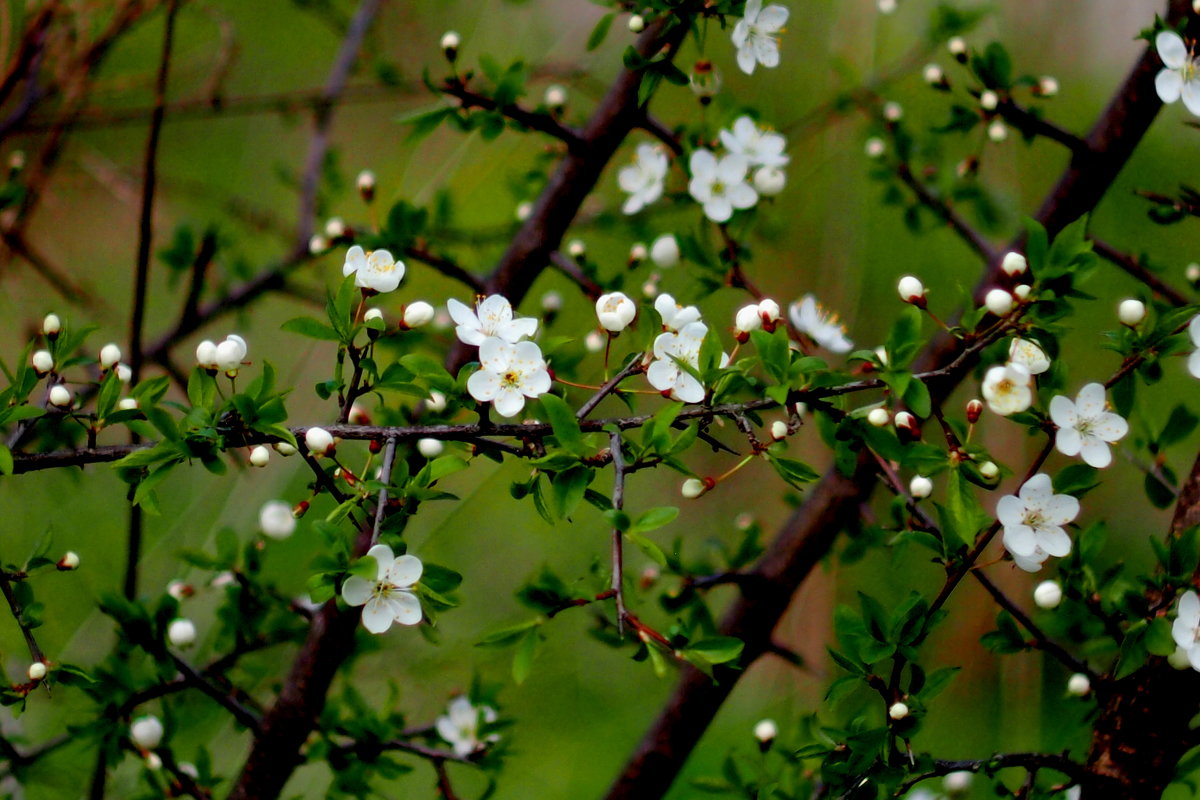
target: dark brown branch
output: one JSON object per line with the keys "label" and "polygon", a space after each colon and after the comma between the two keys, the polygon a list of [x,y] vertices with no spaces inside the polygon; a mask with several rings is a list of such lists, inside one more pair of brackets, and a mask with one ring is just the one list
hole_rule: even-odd
{"label": "dark brown branch", "polygon": [[[618,636],[624,636],[625,607],[623,589],[624,578],[623,559],[623,533],[614,527],[611,533],[611,555],[612,571],[611,588],[615,599]],[[625,484],[625,464],[623,456],[621,436],[619,432],[613,432],[610,436],[610,449],[614,471],[614,485],[612,498],[613,508],[619,511],[623,508]]]}
{"label": "dark brown branch", "polygon": [[937,196],[913,174],[908,164],[901,162],[895,168],[897,175],[923,205],[935,213],[949,227],[984,261],[988,263],[994,262],[998,257],[996,249],[942,198]]}
{"label": "dark brown branch", "polygon": [[1135,258],[1114,248],[1106,242],[1092,237],[1093,249],[1096,254],[1113,264],[1146,286],[1163,299],[1177,306],[1183,306],[1192,302],[1187,297],[1166,283]]}
{"label": "dark brown branch", "polygon": [[44,655],[30,628],[22,618],[25,610],[17,600],[13,591],[12,580],[7,572],[0,568],[0,589],[21,632],[31,657],[31,662],[40,663],[45,661]]}
{"label": "dark brown branch", "polygon": [[495,111],[525,127],[548,135],[566,144],[570,152],[586,157],[589,143],[579,132],[566,126],[553,116],[528,110],[515,103],[501,105],[491,98],[469,89],[455,77],[439,88],[445,95],[458,99],[464,109],[478,108],[488,111]]}
{"label": "dark brown branch", "polygon": [[577,284],[586,296],[591,300],[595,301],[604,293],[602,288],[584,273],[579,264],[572,258],[558,251],[550,253],[550,261],[560,272]]}
{"label": "dark brown branch", "polygon": [[252,731],[258,732],[260,723],[258,716],[247,708],[233,696],[223,691],[213,684],[202,674],[182,659],[176,656],[172,656],[172,660],[176,667],[183,676],[185,683],[197,689],[228,711],[238,723]]}
{"label": "dark brown branch", "polygon": [[477,295],[484,292],[484,285],[482,279],[468,271],[450,259],[434,254],[422,246],[412,246],[404,249],[404,256],[419,261],[431,267],[440,273],[457,281],[472,289]]}
{"label": "dark brown branch", "polygon": [[1083,766],[1064,755],[1031,753],[997,754],[987,759],[965,760],[936,760],[933,769],[917,776],[899,787],[894,796],[899,797],[923,781],[961,771],[975,772],[1014,767],[1030,770],[1051,769],[1067,776],[1073,782],[1099,790],[1115,791],[1116,787],[1110,782],[1091,773]]}
{"label": "dark brown branch", "polygon": [[1051,123],[1022,107],[1010,99],[1005,99],[997,107],[996,112],[1020,131],[1051,140],[1067,148],[1073,156],[1085,158],[1090,155],[1089,145],[1084,139]]}

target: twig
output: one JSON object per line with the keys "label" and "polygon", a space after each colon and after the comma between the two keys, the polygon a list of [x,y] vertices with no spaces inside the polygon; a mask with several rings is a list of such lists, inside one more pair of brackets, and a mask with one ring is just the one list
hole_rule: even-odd
{"label": "twig", "polygon": [[3,594],[12,615],[20,629],[33,663],[40,663],[45,661],[44,655],[31,629],[22,618],[25,610],[16,598],[13,590],[11,576],[4,570],[0,568],[0,590]]}
{"label": "twig", "polygon": [[1193,302],[1180,292],[1176,290],[1144,266],[1139,259],[1133,257],[1116,249],[1106,242],[1091,236],[1094,252],[1098,255],[1121,269],[1149,288],[1159,296],[1176,306],[1183,306]]}
{"label": "twig", "polygon": [[593,301],[599,298],[603,293],[603,289],[584,273],[577,262],[568,256],[558,251],[550,253],[550,261],[559,271],[576,283],[586,296]]}
{"label": "twig", "polygon": [[383,454],[382,466],[379,480],[383,485],[378,494],[371,541],[372,545],[376,544],[379,540],[382,527],[385,517],[388,498],[388,487],[391,479],[391,475],[396,454],[396,437],[391,437],[387,439]]}
{"label": "twig", "polygon": [[900,797],[922,781],[960,771],[975,772],[1012,767],[1031,769],[1051,769],[1065,775],[1073,781],[1091,787],[1111,791],[1115,789],[1111,782],[1087,770],[1083,765],[1071,760],[1064,755],[1031,753],[997,754],[987,759],[965,760],[935,760],[933,769],[919,775],[901,785],[893,796]]}
{"label": "twig", "polygon": [[643,370],[641,354],[635,354],[631,359],[614,377],[607,381],[577,410],[576,415],[577,419],[584,420],[596,408],[603,399],[613,392],[624,379]]}
{"label": "twig", "polygon": [[924,206],[928,208],[938,216],[984,261],[988,263],[994,262],[998,256],[996,249],[989,242],[952,208],[947,201],[937,196],[914,175],[906,162],[900,162],[895,167],[896,174]]}
{"label": "twig", "polygon": [[1084,139],[1049,122],[1027,110],[1010,99],[1003,99],[996,109],[997,113],[1021,131],[1052,140],[1068,149],[1076,157],[1086,157],[1091,154],[1088,143]]}
{"label": "twig", "polygon": [[[623,564],[623,533],[615,526],[611,533],[612,540],[611,549],[612,573],[611,587],[615,598],[618,636],[624,636],[625,606],[623,592],[624,575]],[[625,465],[622,449],[621,434],[613,431],[610,435],[610,449],[614,471],[614,484],[612,500],[614,510],[623,510],[625,475]]]}
{"label": "twig", "polygon": [[477,294],[484,293],[484,285],[482,280],[453,261],[445,257],[437,255],[429,251],[423,246],[409,246],[404,251],[404,256],[419,261],[433,268],[440,273],[461,283],[472,289]]}
{"label": "twig", "polygon": [[260,730],[260,721],[259,717],[234,698],[222,691],[214,685],[202,674],[178,656],[171,655],[172,661],[188,683],[229,711],[238,723],[257,734]]}
{"label": "twig", "polygon": [[589,142],[577,131],[563,124],[553,116],[528,110],[515,103],[501,105],[491,98],[469,89],[457,78],[453,78],[440,87],[441,92],[460,101],[464,109],[479,108],[488,111],[497,111],[506,117],[529,129],[544,133],[566,144],[569,151],[577,155],[584,156],[588,154]]}

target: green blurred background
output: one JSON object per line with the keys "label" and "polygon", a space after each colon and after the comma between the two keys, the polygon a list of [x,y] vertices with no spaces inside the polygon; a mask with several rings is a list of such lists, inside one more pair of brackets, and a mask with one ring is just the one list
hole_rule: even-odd
{"label": "green blurred background", "polygon": [[[788,188],[757,215],[749,275],[781,302],[811,291],[842,314],[857,345],[877,346],[897,311],[894,280],[907,272],[924,278],[938,314],[952,314],[960,286],[974,285],[980,264],[948,231],[910,232],[899,208],[885,206],[862,147],[875,125],[852,107],[820,113],[837,96],[906,65],[878,94],[904,105],[904,124],[920,137],[948,117],[946,97],[923,86],[919,67],[938,61],[955,84],[966,76],[926,35],[934,2],[902,0],[896,14],[882,17],[867,0],[793,0],[780,68],[745,77],[735,67],[727,32],[710,25],[706,49],[725,81],[706,118],[714,130],[748,107],[789,135]],[[463,502],[426,506],[407,532],[412,553],[463,572],[462,607],[441,617],[436,647],[411,630],[394,631],[352,666],[353,685],[378,704],[394,685],[411,724],[429,723],[474,677],[507,684],[499,696],[503,716],[517,720],[495,798],[600,797],[674,683],[589,638],[588,609],[556,618],[528,682],[511,685],[509,652],[474,648],[483,633],[530,617],[512,596],[521,582],[545,564],[589,592],[588,569],[607,558],[607,528],[595,509],[582,508],[571,525],[549,526],[507,490],[529,467],[484,462],[447,482]],[[523,173],[544,163],[546,140],[509,132],[493,143],[444,128],[414,144],[397,118],[439,102],[418,85],[422,69],[443,74],[438,38],[448,28],[462,33],[461,67],[470,69],[485,54],[503,63],[522,58],[536,68],[530,100],[554,82],[569,89],[568,120],[583,121],[616,71],[629,37],[620,18],[603,46],[587,54],[583,45],[604,8],[583,0],[445,2],[387,2],[369,36],[353,83],[377,86],[382,75],[404,87],[342,104],[333,125],[335,163],[322,192],[321,216],[367,222],[352,181],[360,168],[376,171],[380,204],[450,202],[461,234],[430,245],[482,273],[501,252],[519,202],[533,198]],[[0,347],[7,360],[18,355],[46,310],[102,326],[92,342],[126,342],[145,126],[134,124],[90,127],[73,134],[28,235],[95,295],[85,308],[70,308],[16,260],[4,268],[0,313],[8,322]],[[167,245],[176,226],[218,227],[223,270],[256,272],[285,251],[294,223],[296,196],[290,180],[301,170],[310,128],[306,112],[169,118],[162,137],[156,247]],[[927,666],[963,665],[916,744],[948,759],[1085,746],[1088,702],[1065,698],[1065,672],[1036,655],[995,658],[977,643],[994,618],[986,595],[969,583],[928,651]],[[0,482],[5,559],[18,560],[46,529],[84,562],[78,573],[40,576],[35,586],[49,607],[40,638],[51,659],[88,665],[104,655],[116,633],[95,607],[95,597],[121,585],[126,515],[123,487],[107,467],[33,474]],[[756,764],[751,728],[763,716],[779,720],[785,746],[838,672],[826,655],[833,607],[862,588],[887,601],[940,586],[940,571],[917,551],[876,551],[852,566],[831,559],[802,587],[777,636],[809,659],[804,672],[767,657],[750,669],[689,763],[685,776],[714,775],[730,750]],[[223,93],[230,98],[319,87],[336,51],[351,3],[215,0],[183,6],[169,97],[199,97],[229,35],[238,43]],[[1049,118],[1073,131],[1085,132],[1144,45],[1133,38],[1163,6],[1147,0],[1003,1],[966,40],[975,47],[997,39],[1009,46],[1018,73],[1056,76],[1062,93],[1043,105]],[[224,525],[252,538],[260,505],[270,498],[302,499],[306,475],[301,463],[276,458],[268,469],[218,479],[197,468],[179,471],[161,489],[164,516],[148,518],[142,595],[156,597],[171,579],[205,580],[178,560],[180,549],[209,546]],[[1183,267],[1198,256],[1191,226],[1154,226],[1133,189],[1170,192],[1195,174],[1200,156],[1183,107],[1167,107],[1095,215],[1092,231],[1123,250],[1149,253],[1171,284],[1184,287]],[[956,161],[983,150],[979,184],[994,201],[995,219],[986,229],[998,243],[1011,238],[1068,161],[1053,142],[985,144],[980,131],[946,137],[916,163],[938,165],[940,185],[951,186]],[[271,361],[297,390],[288,402],[294,424],[331,421],[335,411],[309,388],[329,375],[333,349],[278,331],[281,322],[309,310],[300,300],[275,296],[179,345],[177,358],[186,365],[195,342],[237,330],[249,340],[252,361]],[[680,535],[690,556],[738,539],[735,517],[750,511],[769,534],[789,511],[779,484],[764,464],[752,464],[718,491],[685,505],[678,521],[655,536],[664,546]],[[575,231],[605,276],[621,272],[630,244],[664,231],[699,229],[696,206],[660,204],[629,229],[612,221],[620,196],[609,168]],[[1099,332],[1114,327],[1115,302],[1137,289],[1131,280],[1104,264],[1064,346],[1069,388],[1109,374],[1117,363]],[[1085,501],[1082,521],[1108,520],[1113,558],[1148,564],[1145,537],[1163,530],[1166,517],[1124,497],[1142,484],[1139,469],[1123,460],[1107,474],[1107,489]],[[146,106],[163,33],[157,15],[120,43],[102,73],[93,106]],[[208,744],[219,772],[234,775],[249,743],[201,696],[184,694],[172,700],[179,759]],[[78,696],[67,688],[33,697],[26,715],[0,723],[3,732],[36,742],[77,721]],[[289,595],[301,593],[321,537],[304,521],[292,540],[267,546],[268,572]],[[90,775],[92,756],[81,745],[49,760],[24,791],[30,799],[77,796]],[[567,302],[549,333],[582,337],[592,323],[591,308],[558,275],[546,273],[522,308],[538,315],[541,294],[557,289]],[[421,265],[411,262],[405,284],[382,304],[394,318],[403,302],[469,294]],[[1143,392],[1129,445],[1193,390],[1180,364],[1152,398]],[[626,503],[633,511],[676,502],[680,477],[666,472],[634,476]],[[994,417],[982,429],[993,453],[1019,472],[1032,453],[1018,427]],[[171,324],[183,291],[156,263],[149,305],[150,338]],[[233,678],[266,700],[278,679],[282,651],[248,660]],[[698,121],[700,109],[688,88],[664,86],[652,108],[667,123]],[[432,770],[416,761],[414,773],[384,788],[383,797],[434,797]],[[301,268],[299,280],[321,291],[340,277],[340,249]],[[27,664],[12,621],[0,623],[0,650],[14,682]],[[726,289],[702,300],[707,319],[724,331],[742,297]],[[320,765],[300,769],[285,795],[321,798],[329,778]],[[199,663],[218,592],[203,588],[183,609],[200,627]],[[997,564],[989,572],[1028,608],[1034,577]],[[686,266],[661,274],[661,287],[688,302],[702,299]],[[824,466],[828,458],[813,431],[796,436],[791,454]],[[485,782],[473,769],[450,766],[461,795],[476,796]],[[696,450],[687,461],[698,474],[715,474],[732,463]],[[126,796],[139,778],[129,762],[110,781],[109,797]],[[854,695],[821,718],[834,723],[870,701]],[[659,624],[668,621],[650,594],[638,597],[638,610]],[[686,72],[699,54],[690,41],[678,61]],[[635,289],[653,269],[648,265],[626,285]],[[696,794],[681,780],[670,797]],[[8,147],[36,147],[34,135]],[[1185,446],[1172,466],[1188,467]],[[713,593],[718,608],[732,589]],[[646,564],[635,552],[631,573]]]}

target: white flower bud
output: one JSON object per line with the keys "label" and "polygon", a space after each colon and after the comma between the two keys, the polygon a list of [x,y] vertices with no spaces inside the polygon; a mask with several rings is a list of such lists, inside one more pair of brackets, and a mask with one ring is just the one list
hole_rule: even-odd
{"label": "white flower bud", "polygon": [[897,9],[897,0],[877,0],[877,7],[880,13],[886,15],[891,14]]}
{"label": "white flower bud", "polygon": [[305,434],[305,443],[308,450],[315,456],[322,456],[328,454],[334,445],[333,436],[325,429],[318,427],[308,428]]}
{"label": "white flower bud", "polygon": [[124,411],[139,409],[139,402],[136,398],[127,397],[121,399],[118,403],[118,409]]}
{"label": "white flower bud", "polygon": [[909,712],[908,706],[902,702],[896,702],[889,707],[888,712],[889,717],[894,720],[901,720],[908,716]]}
{"label": "white flower bud", "polygon": [[1004,256],[1001,266],[1002,272],[1011,277],[1023,274],[1027,271],[1028,267],[1027,259],[1022,253],[1011,251]]}
{"label": "white flower bud", "polygon": [[599,352],[605,348],[605,336],[594,329],[585,336],[584,344],[586,351],[594,353]]}
{"label": "white flower bud", "polygon": [[932,481],[927,477],[921,475],[917,475],[912,478],[909,485],[909,491],[913,498],[920,499],[926,498],[932,493],[933,487]]}
{"label": "white flower bud", "polygon": [[523,201],[516,206],[514,213],[515,218],[519,222],[523,222],[531,216],[533,209],[533,204],[528,201]]}
{"label": "white flower bud", "polygon": [[231,337],[226,339],[216,346],[216,362],[217,368],[228,373],[235,373],[239,369],[246,354],[245,345]]}
{"label": "white flower bud", "polygon": [[669,268],[675,266],[680,261],[680,250],[678,242],[673,234],[663,234],[656,238],[650,247],[650,257],[655,264],[662,268]]}
{"label": "white flower bud", "polygon": [[1000,143],[1006,140],[1008,136],[1008,128],[1001,120],[996,119],[987,127],[987,135],[990,140],[995,143]]}
{"label": "white flower bud", "polygon": [[263,534],[272,539],[281,540],[288,538],[294,533],[296,526],[296,518],[290,505],[282,500],[272,500],[265,503],[260,510],[259,519],[259,527]]}
{"label": "white flower bud", "polygon": [[964,39],[958,35],[948,40],[947,44],[948,50],[956,59],[961,59],[966,56],[967,51],[967,47]]}
{"label": "white flower bud", "polygon": [[779,320],[781,312],[779,304],[774,300],[770,298],[765,298],[758,303],[758,308],[759,314],[764,324],[775,322]]}
{"label": "white flower bud", "polygon": [[61,321],[57,314],[51,313],[45,316],[42,325],[42,333],[48,337],[55,337],[61,330]]}
{"label": "white flower bud", "polygon": [[326,235],[329,239],[334,240],[344,237],[348,231],[344,220],[339,217],[334,217],[327,220],[324,229]]}
{"label": "white flower bud", "polygon": [[760,329],[762,326],[762,319],[759,313],[757,304],[750,304],[739,309],[735,316],[735,330],[740,333],[748,333],[751,331]]}
{"label": "white flower bud", "polygon": [[1063,597],[1063,593],[1061,585],[1057,581],[1051,580],[1040,582],[1035,588],[1034,593],[1034,602],[1039,608],[1046,609],[1052,609],[1058,606],[1061,602]]}
{"label": "white flower bud", "polygon": [[872,425],[876,427],[886,427],[891,421],[891,416],[886,408],[878,407],[871,410],[867,416],[867,421]]}
{"label": "white flower bud", "polygon": [[447,407],[447,398],[443,393],[436,391],[431,391],[429,397],[426,401],[426,406],[430,411],[439,412],[443,410]]}
{"label": "white flower bud", "polygon": [[984,90],[979,97],[980,106],[986,110],[995,110],[999,103],[999,98],[996,92],[991,90]]}
{"label": "white flower bud", "polygon": [[278,442],[271,444],[275,452],[285,457],[296,454],[297,450],[294,446],[287,442]]}
{"label": "white flower bud", "polygon": [[923,70],[923,80],[932,86],[940,86],[945,80],[945,76],[940,66],[932,63],[925,66]]}
{"label": "white flower bud", "polygon": [[897,428],[915,434],[918,429],[918,424],[916,418],[912,413],[905,411],[900,411],[894,415],[894,423]]}
{"label": "white flower bud", "polygon": [[892,122],[897,122],[903,117],[903,109],[901,105],[894,101],[890,101],[884,104],[882,111],[885,120]]}
{"label": "white flower bud", "polygon": [[959,797],[964,795],[968,792],[973,781],[973,773],[965,770],[959,770],[947,774],[943,780],[943,788],[946,793],[952,797]]}
{"label": "white flower bud", "polygon": [[258,467],[266,467],[270,459],[270,449],[262,444],[254,447],[251,451],[249,458],[251,465]]}
{"label": "white flower bud", "polygon": [[52,354],[47,350],[40,350],[33,353],[31,358],[31,362],[36,372],[42,375],[49,373],[54,369],[54,360]]}
{"label": "white flower bud", "polygon": [[781,420],[773,421],[770,429],[772,438],[778,441],[787,437],[789,433],[787,423]]}
{"label": "white flower bud", "polygon": [[659,276],[656,274],[650,277],[642,286],[642,293],[645,298],[650,299],[655,299],[659,292],[658,280]]}
{"label": "white flower bud", "polygon": [[436,311],[432,305],[424,301],[416,301],[406,306],[404,310],[404,325],[409,328],[417,328],[425,325],[431,322],[436,315]]}
{"label": "white flower bud", "polygon": [[886,348],[882,346],[875,348],[874,353],[881,366],[886,367],[889,365],[889,357]]}
{"label": "white flower bud", "polygon": [[586,255],[586,245],[582,240],[576,239],[568,242],[568,254],[574,259],[578,260],[582,258]]}
{"label": "white flower bud", "polygon": [[73,398],[71,393],[65,386],[58,384],[51,388],[49,394],[49,401],[51,405],[62,408],[69,408],[73,402]]}
{"label": "white flower bud", "polygon": [[180,580],[172,580],[166,585],[166,593],[176,600],[180,601],[194,594],[194,588],[189,584],[187,584]]}
{"label": "white flower bud", "polygon": [[545,91],[544,96],[545,105],[552,109],[558,110],[564,108],[567,102],[567,92],[565,88],[557,84],[549,86]]}
{"label": "white flower bud", "polygon": [[150,750],[157,747],[161,742],[165,731],[162,723],[157,717],[150,715],[144,715],[134,720],[130,727],[130,738],[137,747],[143,750]]}
{"label": "white flower bud", "polygon": [[431,438],[422,438],[417,441],[417,448],[420,454],[425,457],[430,459],[438,457],[444,452],[445,446],[443,442],[437,439]]}
{"label": "white flower bud", "polygon": [[177,766],[179,772],[195,780],[199,779],[199,771],[196,765],[190,762],[179,762]]}
{"label": "white flower bud", "polygon": [[999,467],[992,461],[985,461],[979,467],[979,472],[985,479],[992,480],[999,476]]}
{"label": "white flower bud", "polygon": [[917,304],[918,301],[924,300],[925,296],[926,290],[921,281],[913,275],[906,275],[901,278],[898,283],[897,288],[900,298],[907,303]]}
{"label": "white flower bud", "polygon": [[308,243],[309,253],[315,256],[324,253],[330,249],[331,243],[327,237],[321,234],[313,234],[310,238]]}
{"label": "white flower bud", "polygon": [[373,307],[367,309],[363,317],[364,322],[375,320],[383,320],[384,318],[383,310]]}
{"label": "white flower bud", "polygon": [[38,661],[39,662],[34,662],[28,667],[27,674],[30,681],[36,682],[41,680],[47,675],[47,668],[45,663]]}
{"label": "white flower bud", "polygon": [[556,313],[562,309],[563,303],[562,295],[558,291],[550,290],[543,294],[540,302],[543,312],[550,314]]}
{"label": "white flower bud", "polygon": [[148,770],[157,771],[162,769],[163,763],[161,757],[156,753],[150,752],[145,755],[145,763]]}
{"label": "white flower bud", "polygon": [[755,188],[761,196],[770,197],[779,195],[784,189],[786,185],[786,174],[777,167],[761,167],[754,173],[753,180]]}
{"label": "white flower bud", "polygon": [[197,345],[196,352],[196,360],[198,365],[205,368],[216,369],[217,351],[217,347],[215,343],[209,340],[204,340]]}
{"label": "white flower bud", "polygon": [[637,264],[644,260],[648,257],[648,249],[644,243],[638,242],[631,246],[629,257],[629,262],[632,264]]}
{"label": "white flower bud", "polygon": [[110,343],[101,348],[99,355],[99,362],[101,367],[106,370],[115,366],[121,359],[122,352],[117,344]]}
{"label": "white flower bud", "polygon": [[867,140],[864,146],[864,151],[867,157],[873,159],[879,159],[884,155],[886,148],[885,142],[881,138],[873,137]]}
{"label": "white flower bud", "polygon": [[1069,695],[1081,697],[1089,693],[1090,689],[1090,681],[1087,675],[1080,673],[1075,673],[1068,678],[1067,687],[1067,692]]}
{"label": "white flower bud", "polygon": [[1043,97],[1052,97],[1057,95],[1059,91],[1059,84],[1056,78],[1049,76],[1042,76],[1039,80],[1036,88],[1037,94]]}
{"label": "white flower bud", "polygon": [[56,565],[57,569],[61,571],[71,571],[77,569],[80,564],[80,558],[76,552],[72,551],[67,551]]}
{"label": "white flower bud", "polygon": [[1017,300],[1024,302],[1029,298],[1032,292],[1032,287],[1026,284],[1020,284],[1013,289],[1013,293]]}
{"label": "white flower bud", "polygon": [[684,481],[681,487],[681,493],[684,498],[689,499],[694,499],[699,497],[705,493],[706,489],[705,483],[699,479],[695,478],[689,478]]}
{"label": "white flower bud", "polygon": [[454,31],[448,31],[440,38],[440,47],[450,60],[454,60],[454,57],[449,54],[455,54],[461,43],[461,39],[458,33]]}
{"label": "white flower bud", "polygon": [[358,175],[356,181],[356,185],[359,192],[365,201],[369,202],[373,199],[376,186],[376,176],[371,170],[363,170]]}
{"label": "white flower bud", "polygon": [[122,363],[118,363],[116,366],[114,371],[119,382],[124,383],[129,383],[132,378],[132,370],[129,365]]}
{"label": "white flower bud", "polygon": [[618,333],[626,328],[636,316],[637,306],[631,299],[621,292],[614,292],[607,294],[601,295],[596,302],[595,307],[598,320],[601,327],[613,333]]}
{"label": "white flower bud", "polygon": [[1200,264],[1196,263],[1189,263],[1185,269],[1185,278],[1190,283],[1195,283],[1200,282]]}
{"label": "white flower bud", "polygon": [[182,618],[177,618],[169,623],[167,631],[167,637],[170,644],[177,648],[185,648],[191,646],[195,641],[197,637],[197,633],[195,625],[190,619]]}
{"label": "white flower bud", "polygon": [[639,33],[643,31],[645,27],[645,21],[642,15],[638,14],[633,14],[628,21],[628,28],[631,33]]}
{"label": "white flower bud", "polygon": [[778,736],[778,729],[776,723],[770,719],[763,719],[756,724],[753,730],[754,736],[761,744],[768,745]]}
{"label": "white flower bud", "polygon": [[1014,298],[1012,294],[1006,290],[998,288],[989,290],[985,296],[984,304],[989,312],[999,317],[1003,317],[1011,312],[1014,306]]}
{"label": "white flower bud", "polygon": [[1133,327],[1142,322],[1146,316],[1146,306],[1142,301],[1132,298],[1122,300],[1118,307],[1118,318],[1122,324]]}

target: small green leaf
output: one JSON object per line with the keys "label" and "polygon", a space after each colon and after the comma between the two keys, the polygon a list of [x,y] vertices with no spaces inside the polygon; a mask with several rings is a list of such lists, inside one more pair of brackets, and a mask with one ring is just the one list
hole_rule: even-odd
{"label": "small green leaf", "polygon": [[607,36],[615,17],[615,13],[608,13],[599,20],[593,29],[586,43],[586,50],[590,52],[594,50],[600,46]]}
{"label": "small green leaf", "polygon": [[520,641],[515,652],[512,668],[513,679],[518,684],[522,684],[529,676],[536,653],[540,638],[537,628],[531,628]]}

